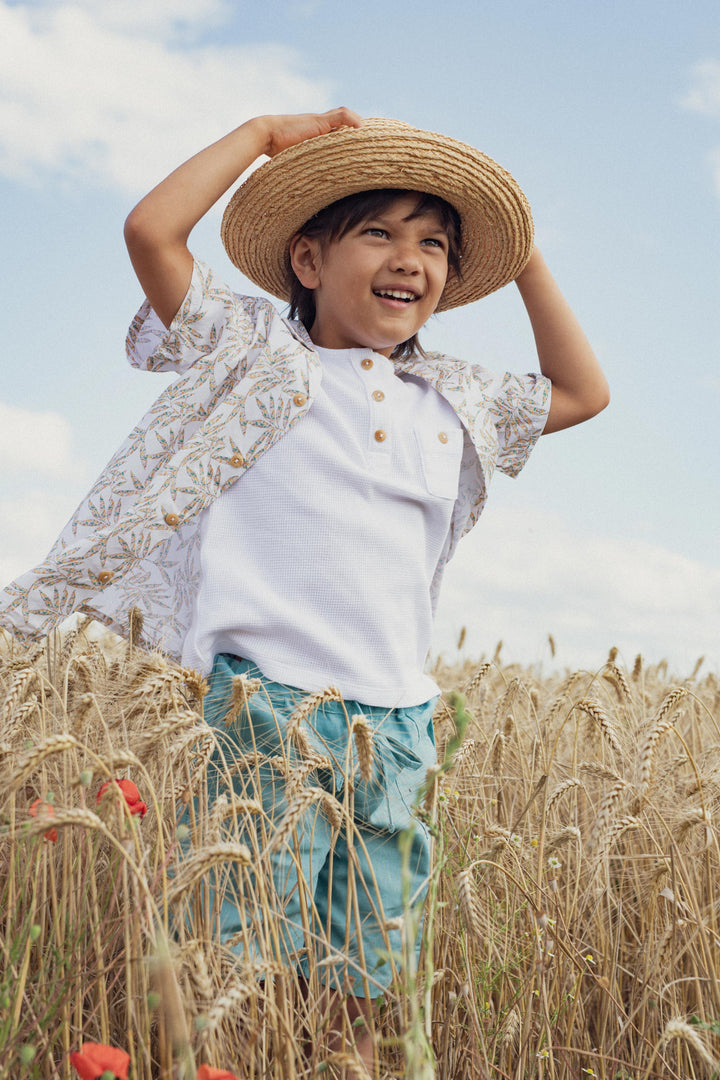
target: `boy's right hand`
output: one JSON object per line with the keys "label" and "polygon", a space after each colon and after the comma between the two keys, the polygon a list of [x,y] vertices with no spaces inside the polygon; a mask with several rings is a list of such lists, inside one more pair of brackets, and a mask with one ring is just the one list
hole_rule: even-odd
{"label": "boy's right hand", "polygon": [[258,122],[265,125],[267,132],[267,141],[264,153],[271,157],[288,148],[304,141],[343,127],[360,127],[364,121],[360,115],[346,107],[339,107],[320,114],[310,114],[272,115],[259,117]]}

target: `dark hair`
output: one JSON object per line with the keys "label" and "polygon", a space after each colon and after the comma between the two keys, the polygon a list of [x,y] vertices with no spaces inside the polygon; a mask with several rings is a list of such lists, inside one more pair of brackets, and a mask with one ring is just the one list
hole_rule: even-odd
{"label": "dark hair", "polygon": [[[410,219],[436,211],[448,236],[448,272],[461,279],[461,251],[462,245],[460,216],[454,208],[439,196],[401,189],[378,189],[352,194],[334,202],[311,217],[298,231],[298,235],[320,239],[321,244],[338,240],[359,224],[382,213],[401,197],[415,194],[418,200]],[[314,291],[303,286],[293,271],[288,253],[286,270],[290,297],[289,318],[300,320],[309,332],[316,318]],[[416,352],[424,355],[416,334],[409,339],[397,345],[390,356],[395,359],[409,358]]]}

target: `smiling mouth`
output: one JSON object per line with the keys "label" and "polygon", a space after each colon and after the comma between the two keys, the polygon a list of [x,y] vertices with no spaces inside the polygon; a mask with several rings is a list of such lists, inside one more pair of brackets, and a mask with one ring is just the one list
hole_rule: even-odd
{"label": "smiling mouth", "polygon": [[373,290],[374,294],[379,297],[403,302],[408,304],[417,300],[419,298],[413,293],[406,290]]}

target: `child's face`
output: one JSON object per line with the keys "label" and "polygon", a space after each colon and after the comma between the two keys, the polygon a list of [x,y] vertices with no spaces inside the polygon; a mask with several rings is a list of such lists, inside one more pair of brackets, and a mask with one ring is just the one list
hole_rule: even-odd
{"label": "child's face", "polygon": [[366,220],[323,248],[316,238],[296,237],[290,247],[293,267],[302,284],[315,290],[316,317],[309,334],[315,344],[327,348],[369,348],[388,356],[398,344],[409,339],[423,326],[438,304],[446,282],[448,270],[448,236],[436,212],[411,218],[417,204],[417,195],[402,196],[376,217]]}

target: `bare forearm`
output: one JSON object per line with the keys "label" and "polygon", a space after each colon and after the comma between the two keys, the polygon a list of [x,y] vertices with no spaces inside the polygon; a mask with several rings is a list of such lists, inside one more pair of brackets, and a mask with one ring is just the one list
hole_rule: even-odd
{"label": "bare forearm", "polygon": [[346,125],[360,126],[362,119],[349,109],[342,107],[320,114],[262,116],[246,122],[184,163],[143,198],[131,212],[125,224],[125,238],[133,267],[147,298],[164,323],[169,326],[188,288],[192,271],[192,258],[187,247],[187,240],[194,226],[250,165],[263,153],[271,156],[290,146]]}
{"label": "bare forearm", "polygon": [[552,381],[552,403],[545,432],[549,433],[584,421],[602,410],[610,400],[607,382],[593,351],[578,321],[558,287],[537,247],[525,268],[515,280],[529,316],[535,338],[541,371]]}
{"label": "bare forearm", "polygon": [[187,240],[193,228],[210,208],[264,150],[267,143],[261,117],[242,125],[220,140],[200,152],[180,166],[140,201],[127,218],[125,225],[125,239],[133,267],[146,296],[166,326],[171,322],[188,288],[192,271],[192,257],[187,247]]}
{"label": "bare forearm", "polygon": [[268,147],[268,132],[263,117],[246,122],[181,165],[144,197],[131,212],[126,223],[126,236],[129,246],[136,241],[174,244],[185,244],[193,227],[236,180]]}

